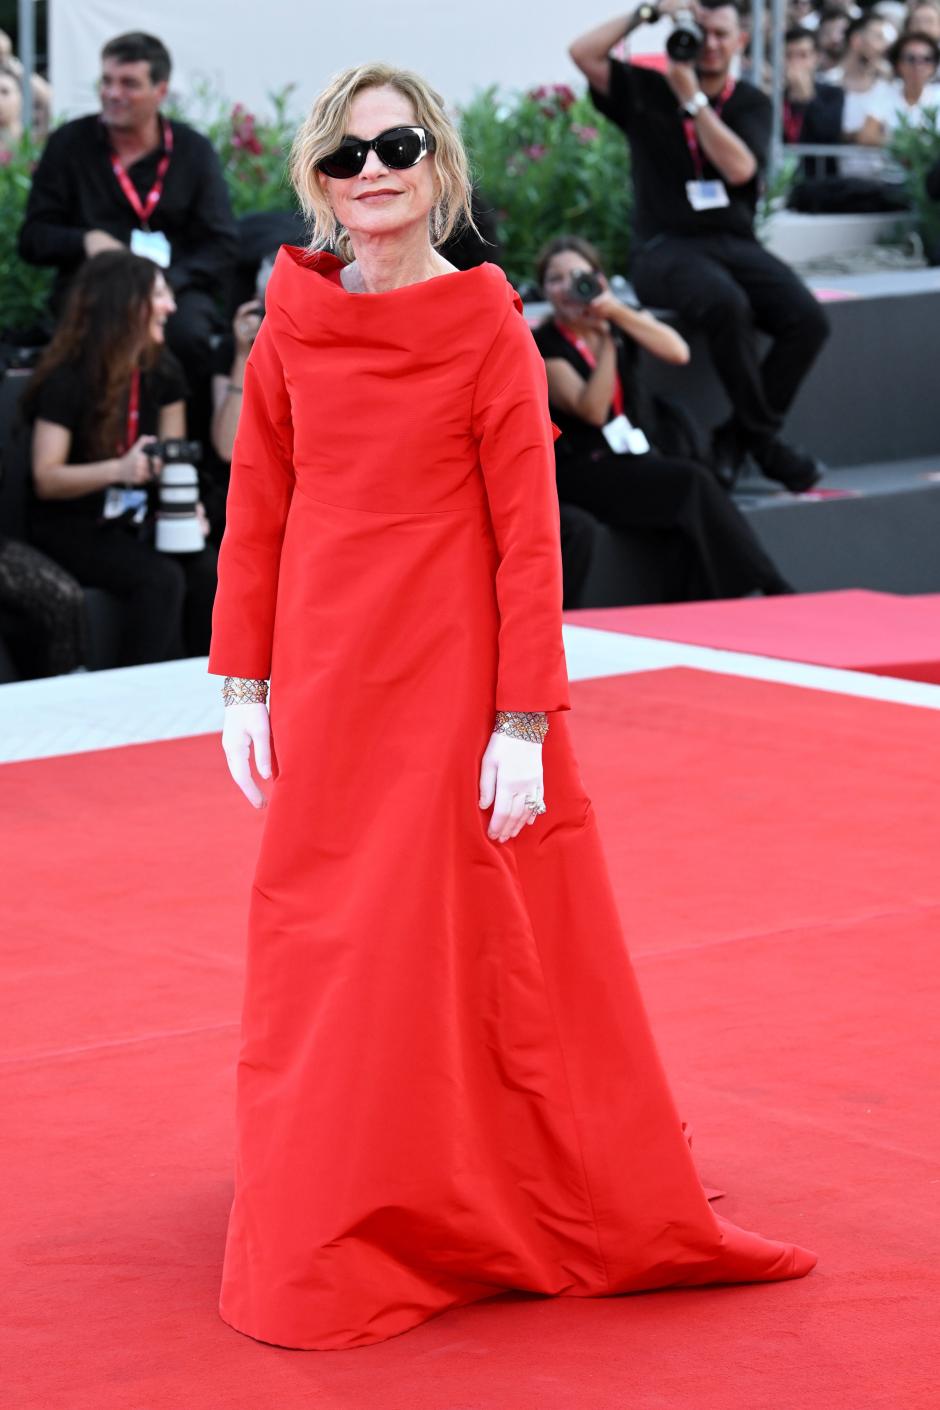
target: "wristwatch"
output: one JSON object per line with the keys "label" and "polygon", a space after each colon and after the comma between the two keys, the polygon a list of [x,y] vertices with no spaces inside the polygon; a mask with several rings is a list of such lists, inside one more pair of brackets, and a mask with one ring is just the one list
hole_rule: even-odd
{"label": "wristwatch", "polygon": [[640,4],[635,12],[636,19],[641,23],[652,23],[659,19],[659,14],[655,5],[648,3]]}
{"label": "wristwatch", "polygon": [[708,98],[704,92],[699,90],[685,103],[681,105],[684,112],[689,116],[694,118],[708,106],[709,102]]}

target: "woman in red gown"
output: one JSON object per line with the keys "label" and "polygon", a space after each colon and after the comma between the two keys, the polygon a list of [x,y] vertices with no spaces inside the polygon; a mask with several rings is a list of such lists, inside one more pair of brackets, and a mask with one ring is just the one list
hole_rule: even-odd
{"label": "woman in red gown", "polygon": [[[317,101],[295,147],[294,177],[320,244],[334,235],[351,262],[286,246],[279,254],[245,381],[222,553],[209,670],[227,677],[224,741],[232,773],[256,806],[265,802],[247,764],[275,777],[253,889],[237,1098],[238,1158],[219,1309],[226,1322],[261,1341],[299,1348],[346,1348],[382,1341],[448,1309],[512,1289],[587,1297],[674,1286],[801,1277],[815,1264],[812,1253],[740,1230],[713,1214],[694,1167],[644,1014],[563,714],[569,705],[562,644],[558,515],[544,367],[509,284],[491,264],[456,273],[434,249],[467,206],[466,161],[439,98],[413,75],[375,65],[341,74]],[[271,677],[270,766],[265,682]]]}

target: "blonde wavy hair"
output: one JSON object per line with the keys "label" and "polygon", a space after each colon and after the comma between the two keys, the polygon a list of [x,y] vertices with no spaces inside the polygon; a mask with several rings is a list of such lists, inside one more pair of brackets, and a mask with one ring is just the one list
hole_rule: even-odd
{"label": "blonde wavy hair", "polygon": [[432,245],[441,246],[455,231],[468,225],[476,231],[470,204],[472,187],[468,161],[459,132],[447,114],[442,97],[414,72],[375,61],[347,69],[336,75],[313,103],[311,111],[295,136],[290,159],[290,178],[311,228],[310,251],[333,247],[344,260],[351,260],[354,254],[347,230],[336,218],[318,179],[317,163],[336,149],[347,135],[350,105],[358,93],[370,88],[391,87],[409,99],[415,111],[415,123],[427,129],[435,139],[436,149],[424,159],[433,163],[435,199],[428,221]]}

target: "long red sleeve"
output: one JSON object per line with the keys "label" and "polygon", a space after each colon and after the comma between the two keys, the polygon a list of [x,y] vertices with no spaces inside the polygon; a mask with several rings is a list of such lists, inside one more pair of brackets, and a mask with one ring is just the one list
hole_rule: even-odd
{"label": "long red sleeve", "polygon": [[562,581],[558,501],[555,485],[553,440],[544,363],[521,313],[511,305],[483,362],[474,397],[473,422],[499,556],[496,586],[500,620],[496,709],[547,712],[569,709],[568,685],[562,638]]}
{"label": "long red sleeve", "polygon": [[246,368],[243,402],[233,455],[226,511],[226,527],[220,551],[218,588],[214,606],[209,673],[265,680],[270,675],[272,639],[282,540],[294,483],[291,411],[282,368],[268,323],[262,324]]}

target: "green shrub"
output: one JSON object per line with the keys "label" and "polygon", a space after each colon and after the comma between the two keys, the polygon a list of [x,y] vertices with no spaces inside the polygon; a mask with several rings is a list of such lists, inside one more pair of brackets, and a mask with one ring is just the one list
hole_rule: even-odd
{"label": "green shrub", "polygon": [[187,122],[208,137],[219,157],[236,217],[255,212],[296,208],[297,201],[287,175],[287,158],[299,120],[288,110],[294,84],[268,95],[273,113],[270,117],[257,115],[238,103],[233,106],[208,83],[203,81],[194,85],[192,96],[184,103],[177,100],[170,115]]}
{"label": "green shrub", "polygon": [[0,336],[5,340],[17,339],[19,330],[25,331],[42,321],[46,315],[54,271],[29,265],[20,259],[17,250],[19,232],[25,212],[32,176],[42,146],[26,135],[13,151],[0,150]]}
{"label": "green shrub", "polygon": [[925,182],[928,171],[940,161],[940,131],[938,125],[938,108],[925,108],[918,122],[912,122],[902,114],[900,125],[892,137],[889,148],[891,154],[903,169],[905,176],[904,184],[928,258],[932,264],[940,262],[940,204],[927,197]]}
{"label": "green shrub", "polygon": [[480,93],[460,114],[461,130],[482,197],[495,209],[505,270],[514,283],[533,279],[535,256],[544,241],[559,233],[574,233],[590,240],[599,248],[609,272],[626,272],[629,255],[632,199],[628,148],[621,132],[597,113],[588,96],[577,97],[566,85],[548,85],[505,99],[492,87]]}

